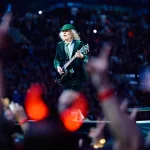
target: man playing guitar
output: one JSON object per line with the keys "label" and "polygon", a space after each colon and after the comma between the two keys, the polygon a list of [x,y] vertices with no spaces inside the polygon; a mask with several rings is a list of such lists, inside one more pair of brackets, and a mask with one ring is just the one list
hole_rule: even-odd
{"label": "man playing guitar", "polygon": [[85,67],[85,63],[88,62],[88,58],[87,54],[83,53],[81,53],[80,48],[81,50],[83,46],[84,48],[84,44],[81,40],[80,42],[80,38],[75,29],[73,25],[69,24],[65,24],[62,28],[60,34],[59,34],[62,41],[58,43],[54,60],[54,66],[60,76],[63,76],[66,71],[64,70],[63,65],[73,57],[75,58],[72,62],[67,69],[68,74],[65,80],[62,82],[60,83],[63,85],[64,89],[71,89],[77,91],[81,91],[82,83],[86,80],[87,76],[86,70]]}

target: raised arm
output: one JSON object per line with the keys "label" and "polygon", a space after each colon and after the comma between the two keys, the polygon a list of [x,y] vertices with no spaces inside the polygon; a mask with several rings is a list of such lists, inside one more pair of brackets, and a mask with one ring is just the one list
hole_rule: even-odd
{"label": "raised arm", "polygon": [[6,13],[2,18],[2,21],[0,25],[0,100],[3,96],[4,85],[3,82],[3,72],[2,74],[3,70],[2,65],[2,60],[1,60],[3,52],[2,53],[2,49],[5,37],[7,35],[11,19],[11,14],[10,13]]}
{"label": "raised arm", "polygon": [[9,13],[8,13],[4,14],[4,16],[2,17],[2,21],[0,25],[0,47],[1,49],[3,45],[3,41],[8,32],[9,27],[11,19],[11,14]]}
{"label": "raised arm", "polygon": [[98,100],[99,98],[99,104],[101,105],[103,112],[107,119],[111,122],[110,125],[110,129],[112,133],[115,137],[117,141],[117,145],[116,149],[119,150],[140,150],[142,144],[142,139],[141,134],[139,130],[134,121],[130,120],[128,116],[123,112],[120,109],[119,102],[118,104],[118,99],[113,89],[113,87],[110,81],[109,82],[108,71],[108,57],[110,53],[111,47],[111,45],[107,44],[105,44],[103,48],[101,53],[98,58],[92,58],[87,67],[87,68],[90,73],[91,79],[93,83],[93,84],[97,90]]}

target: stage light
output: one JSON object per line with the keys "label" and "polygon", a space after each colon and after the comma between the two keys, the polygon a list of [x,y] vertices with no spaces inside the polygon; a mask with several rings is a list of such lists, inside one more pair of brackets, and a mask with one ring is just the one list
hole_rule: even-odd
{"label": "stage light", "polygon": [[40,14],[42,14],[42,11],[37,12]]}
{"label": "stage light", "polygon": [[101,143],[99,144],[105,144],[106,140],[103,138],[102,139],[101,138],[99,142]]}
{"label": "stage light", "polygon": [[97,33],[97,30],[95,29],[94,28],[93,33]]}

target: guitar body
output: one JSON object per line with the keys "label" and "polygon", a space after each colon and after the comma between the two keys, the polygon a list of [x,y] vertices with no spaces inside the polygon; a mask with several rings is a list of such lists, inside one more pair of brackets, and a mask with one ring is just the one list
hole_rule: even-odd
{"label": "guitar body", "polygon": [[61,74],[59,74],[56,79],[55,82],[59,84],[60,85],[64,83],[65,82],[70,79],[71,75],[69,72],[66,72],[60,75]]}
{"label": "guitar body", "polygon": [[[58,74],[55,81],[57,83],[60,85],[69,80],[70,80],[74,73],[69,73],[71,72],[67,70],[73,69],[71,66],[71,64],[76,57],[75,58],[75,54],[62,68],[64,72],[61,76],[58,72]],[[86,54],[89,50],[89,45],[87,45],[89,44],[85,45],[79,50],[82,54]],[[75,80],[74,84],[78,84]]]}

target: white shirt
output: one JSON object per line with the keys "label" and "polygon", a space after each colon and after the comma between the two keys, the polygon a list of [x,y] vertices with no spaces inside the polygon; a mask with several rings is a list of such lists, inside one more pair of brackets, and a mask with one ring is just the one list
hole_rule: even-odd
{"label": "white shirt", "polygon": [[69,58],[73,57],[72,56],[73,51],[74,47],[74,43],[75,44],[73,40],[72,42],[68,43],[69,54]]}

